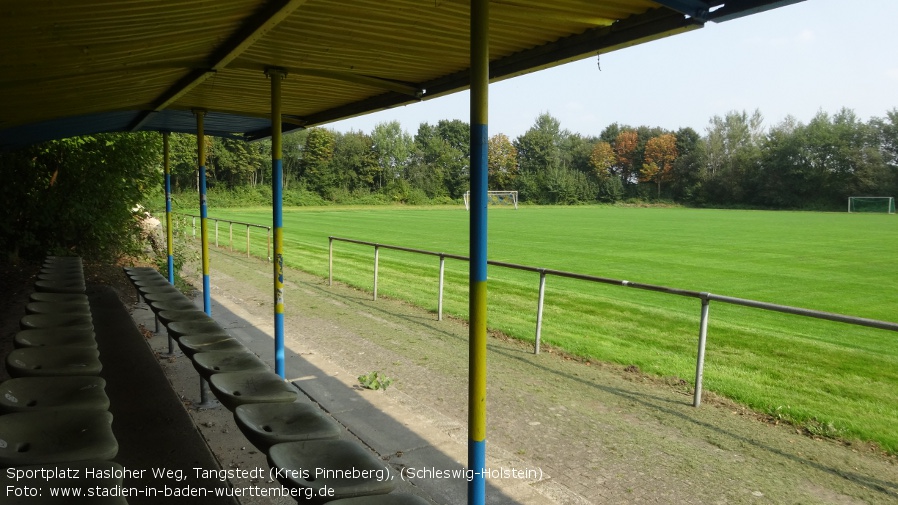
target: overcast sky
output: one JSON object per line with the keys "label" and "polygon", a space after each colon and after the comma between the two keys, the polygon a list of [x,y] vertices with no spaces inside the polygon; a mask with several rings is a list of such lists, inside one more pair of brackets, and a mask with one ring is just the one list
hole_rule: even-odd
{"label": "overcast sky", "polygon": [[[808,0],[797,4],[719,24],[707,23],[705,28],[602,55],[600,72],[595,57],[490,85],[489,134],[504,133],[513,139],[530,128],[539,114],[547,111],[560,121],[562,128],[588,136],[597,135],[610,123],[657,126],[673,130],[688,126],[703,134],[710,118],[734,110],[761,110],[768,128],[791,114],[805,124],[820,110],[833,114],[843,107],[853,109],[864,121],[898,106],[898,0]],[[442,118],[469,121],[468,92],[449,96],[326,125],[339,131],[359,130],[370,132],[377,123],[396,120],[413,135],[421,122],[435,123]]]}

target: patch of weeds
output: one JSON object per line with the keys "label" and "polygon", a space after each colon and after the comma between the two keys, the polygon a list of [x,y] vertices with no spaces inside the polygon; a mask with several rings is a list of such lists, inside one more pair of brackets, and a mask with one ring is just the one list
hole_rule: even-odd
{"label": "patch of weeds", "polygon": [[367,374],[360,375],[358,379],[361,385],[367,389],[378,390],[386,390],[394,381],[393,379],[381,374],[379,371],[373,371]]}
{"label": "patch of weeds", "polygon": [[810,435],[819,437],[835,439],[840,437],[843,435],[842,430],[837,427],[831,422],[818,421],[815,417],[804,422],[803,426]]}

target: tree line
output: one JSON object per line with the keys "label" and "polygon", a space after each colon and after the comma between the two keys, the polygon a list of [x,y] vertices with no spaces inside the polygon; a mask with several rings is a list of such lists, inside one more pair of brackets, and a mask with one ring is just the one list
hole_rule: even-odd
{"label": "tree line", "polygon": [[[513,140],[500,133],[488,138],[489,188],[496,190],[517,190],[521,201],[542,204],[610,203],[630,199],[671,201],[689,205],[793,209],[842,210],[848,196],[895,196],[898,192],[898,108],[865,122],[845,108],[834,114],[820,112],[805,125],[791,117],[767,129],[760,114],[734,111],[711,119],[702,135],[689,127],[671,131],[656,127],[611,124],[595,137],[568,132],[548,113],[541,114],[526,132]],[[133,210],[137,202],[161,203],[161,137],[154,133],[104,134],[53,141],[0,153],[0,213],[0,249],[16,256],[70,250],[73,246],[88,255],[114,255],[141,246]],[[313,128],[291,133],[284,138],[285,203],[295,205],[337,203],[457,203],[469,186],[469,124],[458,120],[440,120],[436,124],[422,123],[412,136],[397,122],[378,123],[370,133]],[[261,205],[270,203],[271,142],[246,143],[239,140],[206,137],[209,195],[250,195]],[[187,197],[197,186],[196,136],[183,134],[171,135],[173,186]]]}
{"label": "tree line", "polygon": [[[894,196],[898,191],[898,108],[864,123],[852,110],[843,109],[834,114],[819,112],[806,125],[790,117],[771,127],[765,127],[761,112],[734,111],[712,118],[702,134],[689,127],[673,131],[657,127],[611,124],[594,137],[566,131],[550,113],[542,113],[525,133],[512,140],[502,133],[489,137],[488,158],[490,190],[517,190],[521,201],[542,204],[612,203],[630,199],[670,201],[689,205],[797,209],[842,209],[848,196]],[[380,123],[370,132],[339,132],[324,128],[313,128],[284,135],[284,187],[309,192],[324,201],[366,200],[417,203],[458,201],[469,187],[469,124],[459,120],[440,120],[436,124],[422,123],[412,136],[396,121]],[[210,186],[225,189],[270,185],[270,142],[247,143],[238,140],[207,138],[207,179]],[[174,187],[186,190],[196,186],[196,144],[193,135],[172,135]]]}

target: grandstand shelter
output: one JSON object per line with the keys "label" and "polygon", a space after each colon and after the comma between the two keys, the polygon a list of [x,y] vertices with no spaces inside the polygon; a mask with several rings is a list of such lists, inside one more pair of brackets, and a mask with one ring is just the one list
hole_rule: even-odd
{"label": "grandstand shelter", "polygon": [[[483,467],[485,446],[486,262],[486,143],[488,127],[488,83],[666,37],[800,1],[792,0],[360,0],[351,2],[330,0],[150,0],[61,2],[45,0],[9,0],[0,4],[0,149],[91,133],[148,131],[193,133],[246,139],[272,138],[274,174],[281,166],[280,137],[283,131],[309,127],[445,95],[464,89],[471,89],[471,208],[469,468]],[[283,352],[283,270],[275,267],[275,356]],[[275,177],[273,192],[274,263],[282,266],[279,177]],[[482,476],[469,483],[468,503],[485,503]],[[209,300],[208,261],[204,261],[204,293]],[[203,178],[206,155],[200,151],[198,168]],[[206,216],[205,199],[201,197],[201,215]]]}

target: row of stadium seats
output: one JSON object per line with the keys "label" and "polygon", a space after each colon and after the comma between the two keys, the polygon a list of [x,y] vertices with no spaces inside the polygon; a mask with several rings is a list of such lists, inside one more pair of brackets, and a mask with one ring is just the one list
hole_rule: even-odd
{"label": "row of stadium seats", "polygon": [[[344,437],[344,428],[314,405],[298,401],[298,390],[275,373],[260,359],[173,286],[156,269],[132,267],[124,269],[137,290],[138,294],[152,309],[159,323],[165,326],[169,336],[191,360],[202,381],[207,381],[216,398],[233,413],[236,424],[249,441],[266,455],[271,469],[278,469],[279,483],[292,489],[298,501],[324,502],[347,505],[384,504],[425,505],[429,502],[413,495],[389,494],[394,488],[394,480],[387,465],[372,452],[357,442]],[[326,469],[330,475],[315,475],[314,469]]]}
{"label": "row of stadium seats", "polygon": [[[0,483],[7,491],[4,502],[61,503],[58,497],[51,497],[45,485],[82,488],[95,487],[111,488],[122,484],[121,465],[112,461],[118,451],[118,444],[112,430],[112,414],[108,411],[110,402],[105,392],[106,381],[98,375],[102,370],[80,257],[46,257],[34,285],[35,291],[31,295],[13,342],[15,349],[6,356],[6,370],[12,378],[0,384],[0,465],[4,470]],[[96,499],[96,503],[127,504],[123,497]]]}

